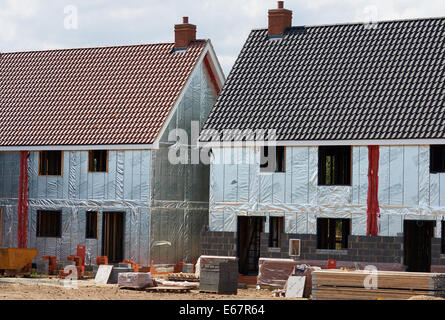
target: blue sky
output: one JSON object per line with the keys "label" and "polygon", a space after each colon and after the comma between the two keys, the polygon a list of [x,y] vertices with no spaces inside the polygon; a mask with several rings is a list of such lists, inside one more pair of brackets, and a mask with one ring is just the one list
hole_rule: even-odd
{"label": "blue sky", "polygon": [[[198,26],[198,38],[207,38],[211,39],[224,70],[227,76],[251,29],[267,27],[267,10],[276,7],[276,0],[210,0],[206,1],[170,0],[51,0],[0,0],[0,51],[4,52],[49,49],[165,42],[172,42],[174,38],[173,27],[175,23],[181,23],[181,16],[190,16],[190,22]],[[293,25],[308,25],[347,22],[359,22],[369,20],[370,15],[377,20],[408,18],[445,16],[445,0],[287,0],[284,4],[286,8],[293,10]],[[64,23],[71,11],[65,14],[65,8],[71,5],[77,7],[78,28],[67,30]]]}

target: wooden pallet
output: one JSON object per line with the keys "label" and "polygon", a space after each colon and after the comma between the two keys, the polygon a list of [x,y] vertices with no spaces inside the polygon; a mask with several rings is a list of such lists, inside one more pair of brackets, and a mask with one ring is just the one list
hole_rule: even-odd
{"label": "wooden pallet", "polygon": [[159,286],[157,287],[150,287],[145,289],[145,291],[152,292],[175,293],[188,293],[193,288],[189,287],[171,287],[163,286]]}
{"label": "wooden pallet", "polygon": [[199,282],[200,280],[199,278],[188,276],[184,276],[172,274],[169,274],[168,276],[168,280],[171,281],[180,281],[195,282]]}
{"label": "wooden pallet", "polygon": [[200,289],[199,293],[210,294],[226,295],[237,295],[234,293],[218,293],[217,291],[201,290]]}
{"label": "wooden pallet", "polygon": [[126,286],[128,287],[122,286],[124,287],[119,287],[119,289],[126,290],[140,291],[144,291],[148,288],[146,287],[135,287],[137,286],[132,287]]}

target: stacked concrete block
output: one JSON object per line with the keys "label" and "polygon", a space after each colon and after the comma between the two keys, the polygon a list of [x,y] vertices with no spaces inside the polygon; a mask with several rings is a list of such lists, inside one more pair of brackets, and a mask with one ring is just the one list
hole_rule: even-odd
{"label": "stacked concrete block", "polygon": [[194,265],[192,264],[184,264],[182,268],[182,272],[185,273],[194,273]]}
{"label": "stacked concrete block", "polygon": [[120,273],[130,273],[134,272],[134,269],[126,267],[113,267],[111,274],[108,281],[108,284],[117,284],[118,282],[118,277]]}
{"label": "stacked concrete block", "polygon": [[96,275],[99,268],[99,265],[93,265],[92,270],[94,277]]}
{"label": "stacked concrete block", "polygon": [[220,294],[237,294],[238,286],[238,260],[219,259],[210,262],[206,264],[201,265],[200,282],[200,291],[217,293]]}

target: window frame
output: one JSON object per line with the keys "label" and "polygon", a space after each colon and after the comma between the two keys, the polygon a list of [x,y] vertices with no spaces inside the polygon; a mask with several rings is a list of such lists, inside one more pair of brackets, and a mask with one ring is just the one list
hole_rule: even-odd
{"label": "window frame", "polygon": [[[260,149],[260,173],[262,174],[281,173],[286,173],[286,147],[284,146],[269,146],[265,145],[267,146],[261,146]],[[268,162],[264,163],[265,164],[262,163],[263,159],[263,157],[266,158],[269,156],[269,149],[271,148],[275,148],[275,162],[276,166],[272,171],[268,166]],[[277,164],[280,162],[281,166]],[[278,151],[278,150],[283,150],[279,152]],[[266,152],[267,150],[267,154],[266,156]]]}
{"label": "window frame", "polygon": [[[38,176],[47,177],[62,177],[63,175],[63,169],[64,165],[63,163],[64,155],[64,151],[60,150],[44,150],[38,152]],[[41,171],[42,159],[43,153],[47,153],[49,152],[60,152],[60,174],[43,174]]]}
{"label": "window frame", "polygon": [[[318,186],[352,186],[352,146],[318,146]],[[342,159],[349,159],[349,161],[345,166],[344,170],[346,175],[345,178],[345,183],[332,183],[328,184],[327,179],[326,160],[327,156],[341,156]],[[332,168],[332,173],[336,167],[335,164]],[[333,150],[334,155],[330,154]],[[334,150],[338,148],[340,150]],[[348,151],[346,154],[346,149]]]}
{"label": "window frame", "polygon": [[[351,228],[352,220],[347,218],[317,218],[317,249],[320,250],[335,250],[333,251],[348,250],[349,248],[349,237],[351,234]],[[337,233],[338,223],[341,222],[341,237],[338,241]],[[327,232],[327,235],[321,235],[322,232]],[[340,244],[340,248],[337,248],[337,244]]]}
{"label": "window frame", "polygon": [[[430,145],[430,152],[429,171],[431,174],[444,173],[445,173],[445,145]],[[441,154],[442,155],[444,160],[442,162],[441,167],[438,171],[437,169],[438,168],[434,166],[434,159],[437,158],[432,155],[436,152],[438,152],[439,147],[440,148],[443,150],[440,150]]]}
{"label": "window frame", "polygon": [[[86,216],[85,222],[86,220],[85,229],[85,238],[88,239],[93,239],[97,240],[98,239],[99,231],[99,212],[97,211],[88,210],[85,214]],[[91,217],[94,213],[95,219],[95,228],[91,229]],[[95,235],[91,236],[91,233],[90,233],[93,229],[95,233]]]}
{"label": "window frame", "polygon": [[[36,237],[39,238],[61,238],[62,236],[62,211],[60,210],[37,210],[37,216]],[[43,231],[41,230],[42,218],[42,214],[49,214],[47,213],[53,214],[57,213],[57,217],[56,219],[58,223],[58,225],[56,231],[57,231],[55,235],[41,234]],[[46,230],[49,227],[45,227]],[[51,222],[53,221],[48,221]]]}
{"label": "window frame", "polygon": [[[281,248],[281,234],[283,233],[284,229],[284,217],[269,217],[269,224],[268,247],[271,248]],[[272,236],[276,233],[276,239]],[[277,221],[276,224],[271,222],[273,221]],[[274,243],[276,240],[276,246]],[[276,230],[275,230],[274,226],[275,227],[276,225]]]}
{"label": "window frame", "polygon": [[[108,166],[109,158],[109,150],[89,150],[88,153],[88,173],[108,173],[109,165]],[[105,171],[95,171],[91,170],[92,168],[92,162],[94,158],[91,157],[92,153],[97,152],[95,151],[105,152]]]}

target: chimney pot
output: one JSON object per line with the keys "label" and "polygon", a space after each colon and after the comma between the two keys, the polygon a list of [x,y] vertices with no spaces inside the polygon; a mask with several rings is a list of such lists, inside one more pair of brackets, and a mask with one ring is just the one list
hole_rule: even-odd
{"label": "chimney pot", "polygon": [[292,26],[292,11],[290,10],[284,9],[284,1],[278,1],[278,9],[273,9],[269,10],[269,14],[268,33],[270,35],[283,35],[286,29],[287,28]]}
{"label": "chimney pot", "polygon": [[175,25],[175,48],[184,48],[189,46],[190,42],[195,41],[196,39],[196,25],[190,24],[189,23],[189,18],[187,17],[183,17],[183,22],[184,23]]}

